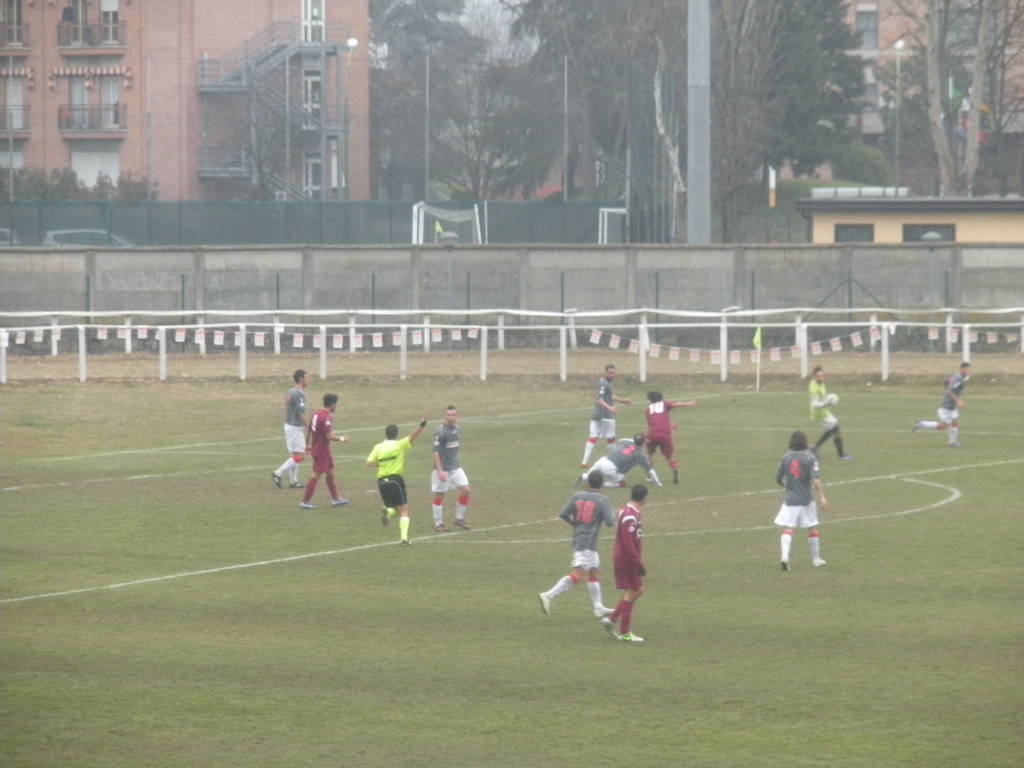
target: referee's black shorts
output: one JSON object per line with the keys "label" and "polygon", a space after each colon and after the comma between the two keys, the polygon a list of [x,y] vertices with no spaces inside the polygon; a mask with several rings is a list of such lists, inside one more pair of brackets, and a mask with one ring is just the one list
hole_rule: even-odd
{"label": "referee's black shorts", "polygon": [[404,479],[401,475],[388,475],[377,479],[378,486],[381,497],[386,507],[399,507],[407,504],[407,497]]}

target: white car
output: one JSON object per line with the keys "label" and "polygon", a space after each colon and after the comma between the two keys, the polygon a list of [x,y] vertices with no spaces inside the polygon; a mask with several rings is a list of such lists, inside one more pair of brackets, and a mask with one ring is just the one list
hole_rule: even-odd
{"label": "white car", "polygon": [[45,247],[132,247],[131,243],[118,236],[101,229],[63,229],[61,230],[50,230],[46,232],[41,245]]}

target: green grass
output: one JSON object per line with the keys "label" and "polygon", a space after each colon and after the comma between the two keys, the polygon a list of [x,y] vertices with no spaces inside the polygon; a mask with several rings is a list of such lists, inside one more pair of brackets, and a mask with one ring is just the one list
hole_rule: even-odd
{"label": "green grass", "polygon": [[[938,402],[935,386],[896,385],[871,393],[834,379],[850,462],[838,463],[827,445],[822,468],[832,507],[822,518],[824,569],[810,568],[805,539],[796,537],[792,573],[778,569],[774,470],[792,428],[818,432],[807,419],[804,388],[756,394],[708,383],[619,379],[617,394],[637,398],[650,386],[700,402],[675,416],[684,483],[654,490],[645,514],[648,590],[635,611],[635,629],[649,640],[641,647],[613,643],[592,617],[582,589],[556,600],[550,618],[539,612],[535,595],[567,571],[568,529],[555,519],[578,469],[593,382],[523,377],[483,383],[460,379],[408,382],[357,380],[311,385],[313,401],[329,388],[343,395],[337,423],[354,441],[336,448],[341,484],[352,508],[299,512],[297,492],[274,489],[268,474],[284,457],[279,423],[282,381],[41,384],[0,389],[0,663],[0,764],[7,766],[650,766],[834,768],[1019,766],[1024,749],[1021,589],[1023,396],[1010,386],[970,385],[959,451],[946,448],[944,435],[908,431],[915,418],[930,418]],[[431,530],[428,489],[429,434],[449,401],[463,414],[463,459],[474,489],[469,533],[440,537]],[[372,474],[361,463],[388,420],[410,426],[425,413],[433,422],[408,459],[415,546],[398,548],[396,528],[381,529]],[[610,569],[610,535],[603,536],[605,602],[616,600]],[[623,436],[641,428],[642,411],[633,406],[619,416]]]}

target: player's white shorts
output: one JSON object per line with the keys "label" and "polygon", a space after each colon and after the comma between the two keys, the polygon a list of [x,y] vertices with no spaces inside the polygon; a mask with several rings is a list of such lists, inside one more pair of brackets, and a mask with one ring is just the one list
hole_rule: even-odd
{"label": "player's white shorts", "polygon": [[959,418],[959,413],[957,409],[953,409],[951,410],[939,407],[937,411],[939,421],[944,424],[950,424]]}
{"label": "player's white shorts", "polygon": [[624,475],[619,472],[617,467],[611,460],[606,457],[602,457],[595,462],[591,468],[586,474],[589,475],[590,472],[596,470],[600,471],[604,477],[606,486],[617,487],[625,480]]}
{"label": "player's white shorts", "polygon": [[834,415],[826,411],[826,415],[819,421],[819,425],[822,429],[827,430],[831,429],[838,425],[838,419]]}
{"label": "player's white shorts", "polygon": [[296,454],[305,454],[305,439],[304,428],[300,426],[285,424],[284,429],[287,449],[289,453]]}
{"label": "player's white shorts", "polygon": [[448,471],[446,474],[447,479],[443,483],[439,478],[437,470],[433,470],[431,476],[431,491],[434,493],[443,493],[449,491],[455,490],[460,487],[464,487],[469,485],[468,477],[461,467],[454,470]]}
{"label": "player's white shorts", "polygon": [[589,421],[589,437],[595,439],[605,438],[606,439],[613,439],[616,435],[616,422],[614,418],[609,419],[593,420]]}
{"label": "player's white shorts", "polygon": [[580,568],[587,570],[599,568],[600,564],[599,554],[595,551],[591,550],[574,551],[571,566],[573,568]]}
{"label": "player's white shorts", "polygon": [[816,502],[812,500],[807,506],[791,506],[783,504],[774,520],[774,524],[780,526],[788,528],[812,528],[818,525],[818,515]]}

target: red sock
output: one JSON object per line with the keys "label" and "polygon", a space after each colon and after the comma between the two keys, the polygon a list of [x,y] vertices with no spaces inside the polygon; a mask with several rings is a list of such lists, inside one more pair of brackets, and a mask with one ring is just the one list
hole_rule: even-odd
{"label": "red sock", "polygon": [[623,607],[625,602],[624,598],[620,598],[612,614],[610,614],[608,618],[614,623],[616,623],[622,613]]}
{"label": "red sock", "polygon": [[339,498],[339,493],[336,484],[335,479],[333,475],[327,475],[326,481],[332,500]]}
{"label": "red sock", "polygon": [[623,600],[621,607],[620,630],[623,635],[628,634],[630,630],[633,606],[632,602]]}
{"label": "red sock", "polygon": [[317,475],[312,475],[308,481],[305,490],[303,500],[304,503],[309,503],[313,496],[317,485],[318,479]]}
{"label": "red sock", "polygon": [[670,468],[674,470],[678,470],[678,460],[677,460],[673,458],[668,461]]}

